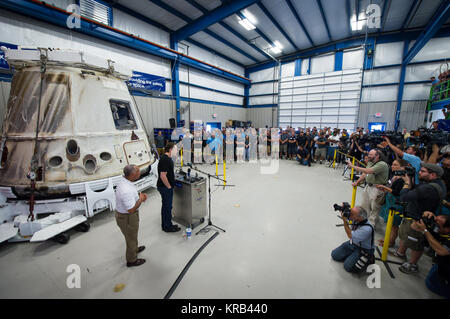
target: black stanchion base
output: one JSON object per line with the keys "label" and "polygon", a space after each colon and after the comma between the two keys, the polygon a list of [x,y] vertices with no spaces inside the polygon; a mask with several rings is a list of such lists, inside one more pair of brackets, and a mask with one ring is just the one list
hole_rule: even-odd
{"label": "black stanchion base", "polygon": [[380,257],[381,258],[376,258],[376,260],[382,261],[386,268],[388,272],[392,279],[395,279],[395,277],[389,265],[389,263],[400,265],[402,265],[402,263],[388,260],[384,261],[381,260],[382,253],[381,252],[377,246],[376,249]]}
{"label": "black stanchion base", "polygon": [[[202,232],[208,232],[205,230],[209,227],[213,227],[224,232],[226,232],[225,230],[215,225],[210,221],[209,220],[208,225],[207,225],[198,231],[196,234],[197,235]],[[209,232],[209,229],[208,230]]]}

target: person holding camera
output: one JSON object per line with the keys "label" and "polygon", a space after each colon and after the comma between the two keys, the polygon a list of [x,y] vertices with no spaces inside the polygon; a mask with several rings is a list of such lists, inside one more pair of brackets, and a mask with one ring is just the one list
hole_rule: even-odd
{"label": "person holding camera", "polygon": [[[425,238],[423,234],[413,229],[411,226],[415,220],[420,220],[424,211],[436,212],[440,206],[441,202],[444,198],[446,194],[446,187],[441,178],[444,172],[442,168],[436,164],[422,163],[422,167],[419,172],[419,179],[422,183],[414,187],[411,176],[407,175],[402,177],[405,182],[404,186],[400,194],[400,201],[406,203],[404,218],[399,230],[400,248],[392,254],[405,260],[405,262],[400,266],[399,270],[408,274],[418,272],[418,262],[424,252]],[[406,249],[411,249],[411,255],[410,262],[406,261]]]}
{"label": "person holding camera", "polygon": [[389,176],[389,167],[386,162],[382,161],[382,156],[381,151],[375,149],[370,151],[368,155],[369,158],[369,162],[366,168],[360,167],[352,164],[350,160],[347,161],[347,165],[351,168],[353,168],[357,171],[363,173],[357,181],[352,183],[353,187],[357,186],[365,180],[367,184],[363,191],[362,200],[362,205],[368,212],[368,218],[374,229],[376,228],[376,222],[382,205],[384,200],[384,192],[376,187],[378,185],[384,185],[387,183]]}
{"label": "person holding camera", "polygon": [[[403,218],[399,215],[404,213],[404,207],[396,202],[400,201],[399,200],[400,193],[404,186],[405,182],[402,177],[407,173],[407,168],[412,169],[408,162],[402,159],[396,159],[392,164],[391,169],[392,173],[392,177],[388,182],[387,186],[383,185],[377,185],[376,187],[382,191],[386,192],[386,200],[385,204],[381,208],[380,216],[384,218],[386,224],[389,216],[390,209],[392,209],[399,214],[397,214],[394,217],[393,223],[391,231],[389,243],[389,247],[395,247],[395,242],[398,236],[398,232],[402,219]],[[378,242],[380,246],[384,246],[384,240],[380,239]]]}
{"label": "person holding camera", "polygon": [[413,166],[416,172],[415,177],[415,183],[418,184],[419,182],[419,175],[418,173],[421,167],[421,160],[417,155],[418,151],[416,147],[411,146],[407,148],[406,152],[404,152],[399,148],[392,144],[389,138],[388,137],[384,137],[384,139],[387,143],[389,147],[400,159],[403,159]]}
{"label": "person holding camera", "polygon": [[[349,272],[358,272],[364,269],[369,264],[374,262],[374,231],[372,226],[367,219],[367,212],[364,208],[357,206],[349,210],[349,204],[342,207],[335,205],[335,209],[339,209],[344,223],[344,229],[349,240],[345,242],[331,252],[331,256],[334,261],[344,262],[344,269]],[[351,229],[348,220],[349,218],[352,222]]]}
{"label": "person holding camera", "polygon": [[426,211],[420,220],[415,222],[411,226],[411,228],[418,232],[422,233],[425,238],[428,242],[430,246],[436,253],[436,262],[432,267],[427,276],[426,281],[426,285],[428,289],[437,294],[450,300],[450,215],[443,215],[435,216],[432,212]]}

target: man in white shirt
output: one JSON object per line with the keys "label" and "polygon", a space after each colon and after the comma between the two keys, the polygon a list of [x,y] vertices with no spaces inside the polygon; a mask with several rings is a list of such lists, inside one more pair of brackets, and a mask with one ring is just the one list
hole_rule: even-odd
{"label": "man in white shirt", "polygon": [[339,141],[340,137],[336,129],[329,137],[328,139],[329,145],[327,155],[327,160],[330,162],[332,162],[334,158],[334,153],[338,148]]}
{"label": "man in white shirt", "polygon": [[116,221],[125,238],[126,244],[126,253],[127,267],[138,266],[144,264],[146,259],[138,259],[137,254],[145,249],[145,246],[138,247],[139,212],[138,210],[140,206],[147,198],[145,194],[137,192],[136,188],[133,182],[140,178],[140,171],[138,167],[134,165],[127,165],[124,169],[124,178],[119,183],[116,188]]}

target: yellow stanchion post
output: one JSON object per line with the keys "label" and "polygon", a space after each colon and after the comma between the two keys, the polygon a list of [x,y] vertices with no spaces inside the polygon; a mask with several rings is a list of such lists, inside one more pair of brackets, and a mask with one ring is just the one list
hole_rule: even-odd
{"label": "yellow stanchion post", "polygon": [[391,209],[390,209],[386,228],[384,242],[383,249],[382,253],[381,258],[382,261],[386,261],[390,242],[390,238],[391,230],[393,225],[394,217],[394,211]]}
{"label": "yellow stanchion post", "polygon": [[183,166],[183,148],[180,149],[181,155],[181,169]]}
{"label": "yellow stanchion post", "polygon": [[333,168],[335,168],[336,157],[337,153],[337,148],[334,152],[333,164]]}
{"label": "yellow stanchion post", "polygon": [[224,159],[223,164],[223,174],[224,186],[226,186],[226,162]]}
{"label": "yellow stanchion post", "polygon": [[[351,208],[355,207],[356,196],[357,186],[354,186],[353,188],[352,197]],[[351,180],[353,184],[354,171],[354,168],[352,166],[351,175]],[[354,166],[355,162],[355,157],[353,157],[352,165],[353,164]]]}
{"label": "yellow stanchion post", "polygon": [[216,153],[215,157],[216,169],[216,176],[218,176],[218,158]]}

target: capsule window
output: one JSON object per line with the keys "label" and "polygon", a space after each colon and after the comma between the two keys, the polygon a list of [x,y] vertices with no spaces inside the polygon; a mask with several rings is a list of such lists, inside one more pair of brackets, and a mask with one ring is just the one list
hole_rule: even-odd
{"label": "capsule window", "polygon": [[90,155],[86,155],[83,160],[83,163],[84,167],[88,173],[92,173],[95,171],[96,167],[96,160],[94,156]]}
{"label": "capsule window", "polygon": [[121,130],[130,130],[137,129],[136,121],[135,120],[133,114],[131,110],[130,103],[127,101],[110,100],[110,104],[112,115],[116,129]]}
{"label": "capsule window", "polygon": [[62,157],[58,156],[52,156],[54,157],[50,158],[49,162],[49,166],[52,167],[57,167],[61,165],[63,161]]}
{"label": "capsule window", "polygon": [[111,160],[112,156],[109,152],[103,152],[100,154],[100,158],[104,161],[108,161]]}
{"label": "capsule window", "polygon": [[74,140],[69,140],[67,143],[66,152],[67,158],[71,161],[77,161],[80,155],[80,150],[78,145],[76,141]]}

